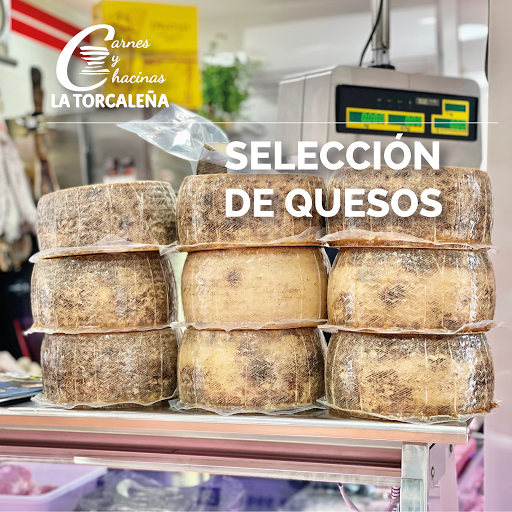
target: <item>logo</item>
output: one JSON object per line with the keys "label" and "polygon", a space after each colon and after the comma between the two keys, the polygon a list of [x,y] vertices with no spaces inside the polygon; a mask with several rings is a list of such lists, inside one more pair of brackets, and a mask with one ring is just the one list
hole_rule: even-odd
{"label": "logo", "polygon": [[[75,100],[76,107],[95,108],[117,108],[122,106],[127,108],[168,107],[169,103],[165,94],[156,95],[153,89],[143,93],[131,94],[117,93],[119,89],[133,90],[131,84],[157,84],[163,84],[166,80],[163,75],[144,75],[142,71],[135,75],[121,75],[118,65],[122,58],[122,49],[130,48],[132,52],[148,48],[152,45],[146,40],[134,41],[114,40],[115,30],[113,26],[106,24],[99,24],[84,29],[72,38],[66,45],[59,56],[56,67],[56,75],[59,83],[65,88],[76,93],[71,95]],[[80,57],[86,64],[80,74],[91,76],[104,76],[104,78],[89,86],[78,86],[69,79],[69,66],[72,56],[78,54],[78,48]],[[79,46],[86,37],[97,30],[106,30],[105,42],[112,41],[109,47],[84,45]],[[71,101],[67,94],[62,94],[58,103],[53,93],[51,99],[52,108],[71,107]],[[115,93],[105,94],[77,94],[95,90],[107,83],[110,80],[109,87]]]}
{"label": "logo", "polygon": [[[115,30],[111,25],[103,24],[99,24],[87,28],[76,35],[68,42],[61,53],[57,62],[56,70],[57,78],[61,85],[69,90],[79,92],[90,91],[102,86],[107,81],[107,77],[92,86],[81,87],[74,84],[69,80],[68,71],[69,63],[72,56],[83,39],[93,32],[100,29],[107,29],[107,34],[103,41],[108,41],[113,40],[115,34]],[[89,75],[100,74],[109,74],[111,70],[105,69],[100,69],[104,63],[105,58],[109,55],[108,49],[103,47],[83,46],[80,53],[87,62],[87,68],[80,73]]]}
{"label": "logo", "polygon": [[109,56],[109,51],[103,47],[87,46],[82,46],[80,54],[83,60],[86,60],[88,66],[86,69],[82,70],[80,74],[90,75],[95,74],[107,74],[111,71],[107,69],[97,69],[103,67],[105,58]]}

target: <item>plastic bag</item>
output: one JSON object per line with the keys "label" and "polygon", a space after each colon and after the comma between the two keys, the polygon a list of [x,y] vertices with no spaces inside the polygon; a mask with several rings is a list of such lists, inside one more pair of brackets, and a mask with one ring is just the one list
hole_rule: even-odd
{"label": "plastic bag", "polygon": [[[222,152],[208,144],[204,144],[203,149],[200,154],[198,162],[191,162],[193,173],[198,175],[226,173],[228,172],[226,165],[229,159],[224,148]],[[218,147],[219,143],[214,146]]]}
{"label": "plastic bag", "polygon": [[329,280],[328,295],[329,324],[348,330],[363,330],[369,332],[417,332],[437,334],[452,334],[465,331],[487,330],[492,326],[496,300],[494,273],[491,262],[486,252],[432,249],[347,248],[338,252]]}
{"label": "plastic bag", "polygon": [[326,394],[325,403],[330,407],[364,417],[373,417],[405,421],[423,421],[436,422],[467,418],[477,414],[491,411],[496,405],[493,400],[494,388],[494,369],[490,347],[483,333],[454,336],[415,335],[409,336],[341,332],[331,336],[326,359]]}
{"label": "plastic bag", "polygon": [[187,255],[181,281],[183,307],[186,324],[199,329],[279,329],[303,327],[314,327],[326,322],[327,312],[326,302],[328,268],[325,263],[325,252],[318,248],[292,247],[265,247],[195,252]]}
{"label": "plastic bag", "polygon": [[99,334],[89,334],[69,335],[61,334],[45,335],[41,350],[41,359],[43,375],[43,394],[35,401],[41,405],[56,405],[60,407],[71,408],[78,406],[102,407],[123,403],[131,403],[144,405],[171,398],[176,393],[177,381],[176,371],[179,333],[171,329],[152,330],[154,331]]}
{"label": "plastic bag", "polygon": [[198,486],[184,487],[173,486],[165,487],[157,481],[144,475],[137,471],[115,470],[110,469],[106,476],[102,478],[102,483],[95,492],[84,497],[77,505],[76,511],[118,511],[122,510],[133,511],[189,511],[200,512],[204,511],[235,512],[245,510],[246,493],[242,484],[238,479],[227,476],[213,476]]}
{"label": "plastic bag", "polygon": [[176,410],[199,408],[225,415],[241,413],[283,414],[302,411],[317,407],[316,400],[324,394],[324,367],[325,341],[320,331],[311,328],[274,330],[242,331],[200,331],[190,328],[185,331],[182,339],[178,361],[178,384],[181,399],[170,404]]}
{"label": "plastic bag", "polygon": [[[234,247],[272,245],[292,246],[296,245],[319,246],[323,243],[319,240],[324,233],[324,219],[313,206],[310,217],[294,217],[286,210],[285,201],[288,193],[295,189],[303,189],[314,199],[316,189],[326,190],[323,179],[317,176],[293,174],[217,174],[213,175],[187,176],[182,184],[178,196],[178,225],[180,250],[188,252]],[[273,189],[273,194],[264,197],[271,201],[273,217],[255,217],[252,208],[242,217],[226,217],[226,189],[241,189],[249,195],[252,205],[254,189]],[[239,211],[242,207],[242,198],[238,195],[233,195],[233,211]],[[297,194],[292,203],[294,208],[305,203],[304,199]]]}
{"label": "plastic bag", "polygon": [[158,252],[134,252],[118,254],[100,254],[48,259],[36,263],[32,277],[32,312],[35,323],[28,332],[65,333],[73,334],[86,332],[99,333],[154,329],[166,327],[176,320],[177,312],[177,292],[173,271],[169,260],[161,257]]}
{"label": "plastic bag", "polygon": [[38,203],[38,240],[41,251],[35,259],[87,254],[98,252],[118,252],[158,250],[159,246],[164,246],[174,243],[177,239],[176,216],[176,196],[170,184],[165,182],[151,181],[128,183],[102,184],[66,189],[43,196]]}
{"label": "plastic bag", "polygon": [[161,110],[149,120],[143,121],[133,121],[119,124],[118,126],[136,134],[148,142],[173,155],[190,161],[197,162],[203,153],[205,143],[211,143],[230,142],[223,130],[212,122],[201,116],[172,103],[169,107]]}
{"label": "plastic bag", "polygon": [[[332,174],[328,187],[327,198],[327,211],[332,208],[334,189],[341,189],[342,203],[339,213],[327,219],[327,235],[321,239],[334,247],[372,245],[370,246],[445,248],[492,248],[491,237],[493,221],[491,184],[487,173],[476,169],[452,167],[441,167],[438,171],[426,166],[417,171],[411,167],[395,170],[385,167],[379,170],[371,167],[363,170],[348,168],[339,169]],[[343,194],[344,189],[361,189],[365,192],[355,197],[362,200],[362,205],[353,207],[356,211],[367,212],[370,208],[378,212],[381,208],[368,202],[368,194],[371,190],[380,189],[387,191],[387,196],[377,196],[377,199],[386,202],[390,212],[380,218],[366,214],[361,217],[346,217],[344,213]],[[399,189],[408,189],[414,193],[420,204],[413,214],[405,217],[397,215],[391,206],[391,198]],[[439,197],[429,196],[442,204],[442,213],[436,217],[429,217],[420,215],[421,208],[432,212],[432,208],[421,203],[421,193],[428,188],[439,190]],[[402,211],[407,211],[411,205],[411,199],[404,194],[398,201],[398,205]]]}

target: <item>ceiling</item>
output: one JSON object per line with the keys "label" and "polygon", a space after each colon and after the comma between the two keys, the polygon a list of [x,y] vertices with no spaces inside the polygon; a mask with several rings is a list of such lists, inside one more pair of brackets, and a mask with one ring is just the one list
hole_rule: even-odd
{"label": "ceiling", "polygon": [[[270,73],[274,59],[274,67],[289,71],[295,66],[290,56],[305,60],[302,65],[315,67],[326,65],[324,61],[353,64],[358,57],[371,28],[371,0],[135,0],[144,3],[160,3],[190,5],[197,6],[199,11],[199,33],[200,53],[204,54],[218,33],[226,35],[219,47],[220,51],[248,51],[249,55],[267,62],[266,71]],[[438,4],[442,4],[445,0],[390,0],[393,45],[391,54],[395,58],[407,59],[407,51],[414,54],[414,64],[420,67],[409,72],[420,72],[425,65],[420,57],[425,53],[436,54],[435,27],[417,26],[427,14],[415,15],[427,12],[434,22]],[[98,0],[26,0],[78,26],[85,27],[92,23],[92,7]],[[457,0],[459,23],[486,23],[487,5],[488,0]],[[474,52],[462,52],[461,58],[463,69],[471,70],[473,62],[481,63],[481,42],[463,44],[464,48],[477,47],[478,56],[474,58]],[[401,12],[405,13],[398,30],[394,28]],[[422,72],[433,72],[428,68]]]}
{"label": "ceiling", "polygon": [[[236,23],[238,27],[245,27],[273,23],[361,12],[369,12],[371,0],[178,0],[174,1],[164,0],[137,0],[144,3],[162,3],[198,6],[201,22],[217,23],[223,26],[230,23]],[[89,21],[92,7],[98,0],[27,0],[31,3],[60,15],[76,23],[82,22],[85,26]],[[393,8],[429,5],[435,5],[437,0],[390,0]]]}

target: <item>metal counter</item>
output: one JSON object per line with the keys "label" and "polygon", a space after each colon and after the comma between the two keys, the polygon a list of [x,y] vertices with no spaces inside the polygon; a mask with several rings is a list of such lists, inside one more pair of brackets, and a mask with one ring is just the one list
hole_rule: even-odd
{"label": "metal counter", "polygon": [[174,412],[166,408],[153,411],[84,410],[40,409],[28,402],[13,406],[0,408],[0,461],[36,461],[98,465],[110,467],[172,471],[194,471],[244,476],[256,476],[338,482],[369,483],[402,486],[401,510],[428,510],[449,510],[453,505],[455,474],[453,445],[466,443],[468,439],[468,423],[419,424],[366,420],[335,416],[331,413],[321,410],[290,416],[237,415],[225,417],[203,412]]}

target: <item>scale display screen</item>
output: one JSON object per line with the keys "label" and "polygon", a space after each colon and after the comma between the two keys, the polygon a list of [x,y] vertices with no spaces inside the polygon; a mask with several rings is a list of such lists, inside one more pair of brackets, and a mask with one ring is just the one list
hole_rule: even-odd
{"label": "scale display screen", "polygon": [[347,85],[338,85],[336,89],[336,130],[340,133],[365,133],[400,132],[407,136],[413,136],[430,138],[475,141],[477,137],[478,98],[401,90],[397,90]]}

